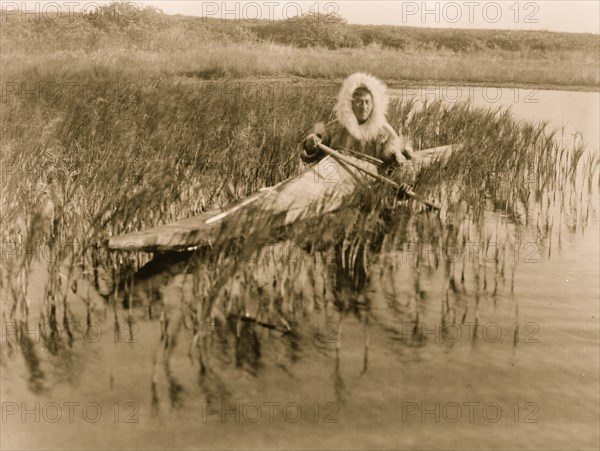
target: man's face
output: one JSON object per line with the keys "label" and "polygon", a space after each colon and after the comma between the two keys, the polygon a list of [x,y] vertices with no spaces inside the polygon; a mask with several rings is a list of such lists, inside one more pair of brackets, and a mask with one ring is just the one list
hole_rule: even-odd
{"label": "man's face", "polygon": [[355,115],[359,123],[365,122],[369,117],[372,111],[373,103],[371,94],[367,91],[358,91],[353,95],[352,100],[352,108]]}

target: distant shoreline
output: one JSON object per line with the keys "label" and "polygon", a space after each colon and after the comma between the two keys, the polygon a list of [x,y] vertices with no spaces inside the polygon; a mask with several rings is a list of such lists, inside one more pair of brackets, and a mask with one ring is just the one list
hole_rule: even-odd
{"label": "distant shoreline", "polygon": [[[600,85],[593,86],[589,85],[568,85],[545,83],[520,83],[508,81],[504,82],[486,82],[447,80],[424,79],[389,79],[383,78],[389,89],[398,90],[406,87],[411,88],[422,88],[436,86],[456,87],[495,88],[512,89],[516,88],[549,91],[597,92],[600,92]],[[228,81],[235,82],[276,82],[313,83],[317,82],[330,83],[341,83],[344,78],[305,77],[285,74],[277,76],[267,75],[269,76],[252,75],[243,77],[227,76],[211,78],[205,78],[191,74],[179,74],[179,76],[193,80],[208,82],[224,82]]]}
{"label": "distant shoreline", "polygon": [[437,84],[445,84],[449,86],[474,87],[481,87],[506,88],[508,89],[517,87],[522,88],[536,88],[537,90],[560,91],[589,92],[600,92],[600,86],[574,85],[566,85],[542,83],[530,83],[530,84],[510,82],[480,82],[458,81],[423,80],[404,80],[400,81],[387,81],[389,89],[399,89],[405,85],[412,83],[424,86],[433,86]]}

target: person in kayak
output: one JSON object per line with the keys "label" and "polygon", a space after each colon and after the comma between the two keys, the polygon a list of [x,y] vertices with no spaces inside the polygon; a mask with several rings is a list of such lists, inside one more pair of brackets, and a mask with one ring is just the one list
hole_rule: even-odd
{"label": "person in kayak", "polygon": [[336,119],[327,124],[321,122],[316,124],[313,129],[303,141],[303,148],[301,152],[301,159],[306,163],[310,163],[320,160],[325,154],[317,145],[321,143],[335,149],[352,151],[367,155],[382,160],[386,166],[392,166],[408,159],[412,159],[412,145],[408,139],[397,134],[386,119],[388,100],[385,84],[375,77],[362,73],[355,73],[346,78],[339,91],[337,103],[334,108]]}

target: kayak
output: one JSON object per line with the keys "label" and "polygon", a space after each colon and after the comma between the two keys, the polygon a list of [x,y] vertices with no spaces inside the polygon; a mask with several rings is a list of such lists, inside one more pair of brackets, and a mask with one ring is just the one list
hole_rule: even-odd
{"label": "kayak", "polygon": [[[140,251],[157,253],[189,250],[214,243],[226,227],[231,237],[247,235],[248,231],[246,225],[259,213],[261,218],[269,218],[269,227],[281,227],[336,211],[343,206],[345,200],[358,188],[361,183],[370,181],[368,173],[377,171],[378,165],[371,160],[345,154],[343,162],[331,156],[327,156],[295,177],[287,179],[271,187],[265,188],[251,196],[224,209],[215,209],[189,218],[141,231],[110,237],[107,244],[110,250]],[[413,159],[406,163],[418,167],[426,166],[437,160],[446,158],[459,146],[449,145],[415,152]]]}

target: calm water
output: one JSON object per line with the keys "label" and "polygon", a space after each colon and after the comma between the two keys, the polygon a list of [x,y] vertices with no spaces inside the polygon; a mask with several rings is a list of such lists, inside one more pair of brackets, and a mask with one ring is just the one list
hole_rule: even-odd
{"label": "calm water", "polygon": [[[291,339],[262,331],[260,365],[247,372],[220,360],[214,367],[221,368],[220,381],[199,384],[198,361],[190,362],[187,352],[192,337],[184,332],[172,361],[172,369],[183,389],[182,406],[170,408],[164,372],[159,380],[159,410],[153,414],[150,389],[152,359],[160,332],[156,321],[143,320],[145,313],[136,311],[135,343],[126,343],[126,336],[115,337],[102,301],[92,293],[97,308],[94,315],[96,341],[82,340],[79,332],[72,357],[58,359],[53,366],[41,342],[35,344],[43,360],[45,390],[35,393],[28,389],[26,368],[18,359],[2,365],[2,445],[6,448],[168,448],[314,448],[507,449],[597,449],[599,445],[599,245],[598,209],[594,209],[589,226],[573,233],[553,231],[551,258],[547,248],[524,248],[508,267],[515,267],[514,294],[509,293],[510,276],[496,297],[483,295],[475,312],[480,325],[488,326],[475,341],[468,333],[475,309],[471,309],[465,325],[446,341],[436,331],[444,298],[438,274],[423,283],[424,299],[420,319],[426,326],[427,344],[419,346],[405,342],[409,331],[406,324],[389,319],[390,308],[401,311],[411,293],[409,276],[394,279],[399,288],[394,299],[386,298],[384,287],[390,282],[385,273],[373,278],[374,316],[380,320],[369,327],[368,371],[363,374],[365,326],[353,318],[345,318],[339,343],[339,318],[328,323],[323,313],[315,313],[301,325],[301,338]],[[511,105],[516,115],[529,120],[547,120],[555,127],[565,126],[566,141],[576,131],[582,132],[591,152],[598,152],[600,131],[599,93],[543,91],[527,95],[538,103],[515,102],[514,91],[503,90],[499,101],[490,105],[491,94],[466,87],[462,94],[480,106]],[[43,279],[33,275],[30,298],[43,289]],[[83,303],[73,296],[74,313],[83,321]],[[473,283],[473,273],[466,271],[466,287]],[[326,336],[324,340],[313,340],[317,330]],[[77,296],[85,296],[87,287],[80,285]],[[473,303],[473,292],[466,292],[466,303]],[[33,270],[43,274],[41,263]],[[395,263],[408,265],[401,257]],[[208,392],[220,395],[207,399]],[[175,287],[168,295],[177,296]],[[24,408],[31,411],[22,418]]]}

